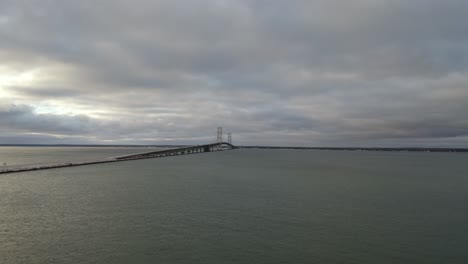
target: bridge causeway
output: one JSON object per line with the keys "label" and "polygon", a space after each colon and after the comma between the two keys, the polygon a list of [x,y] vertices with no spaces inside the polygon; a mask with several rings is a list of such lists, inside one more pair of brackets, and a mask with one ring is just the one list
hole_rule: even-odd
{"label": "bridge causeway", "polygon": [[15,166],[12,168],[0,168],[0,174],[41,170],[63,168],[107,163],[118,162],[136,160],[143,159],[158,158],[174,156],[203,153],[236,149],[236,147],[230,143],[226,142],[219,142],[215,143],[171,149],[167,149],[156,151],[140,153],[123,156],[116,157],[103,160],[84,162],[74,162],[56,164],[42,165],[19,167]]}

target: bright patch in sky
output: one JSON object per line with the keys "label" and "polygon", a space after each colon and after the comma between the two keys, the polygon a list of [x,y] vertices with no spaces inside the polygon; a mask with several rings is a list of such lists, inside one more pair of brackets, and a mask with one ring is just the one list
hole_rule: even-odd
{"label": "bright patch in sky", "polygon": [[0,67],[0,97],[7,98],[11,98],[13,95],[13,90],[15,86],[34,86],[39,80],[40,70],[36,69],[20,72],[10,70],[6,67]]}
{"label": "bright patch in sky", "polygon": [[9,86],[23,85],[33,85],[38,79],[38,78],[40,71],[39,69],[35,69],[23,72],[18,72],[10,71],[0,68],[0,87],[5,88]]}

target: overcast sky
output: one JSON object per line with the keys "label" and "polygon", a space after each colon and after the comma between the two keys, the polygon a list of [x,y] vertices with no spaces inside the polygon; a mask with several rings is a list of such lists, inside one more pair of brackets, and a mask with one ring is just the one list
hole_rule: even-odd
{"label": "overcast sky", "polygon": [[0,0],[0,144],[25,143],[52,144],[62,143],[107,144],[196,144],[216,141],[216,126],[221,126],[233,133],[234,144],[317,146],[443,146],[468,147],[468,0],[179,0],[158,1],[154,0],[56,0]]}

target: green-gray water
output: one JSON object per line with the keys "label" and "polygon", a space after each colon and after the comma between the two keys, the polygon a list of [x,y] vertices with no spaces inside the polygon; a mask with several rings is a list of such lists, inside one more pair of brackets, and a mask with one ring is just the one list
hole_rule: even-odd
{"label": "green-gray water", "polygon": [[0,170],[2,165],[9,166],[34,165],[53,164],[57,163],[72,162],[95,161],[118,156],[151,151],[160,149],[162,148],[146,147],[0,147]]}
{"label": "green-gray water", "polygon": [[280,150],[235,150],[230,151],[59,169],[0,175],[0,264],[17,263],[360,263],[468,263],[468,155],[459,153],[413,153]]}

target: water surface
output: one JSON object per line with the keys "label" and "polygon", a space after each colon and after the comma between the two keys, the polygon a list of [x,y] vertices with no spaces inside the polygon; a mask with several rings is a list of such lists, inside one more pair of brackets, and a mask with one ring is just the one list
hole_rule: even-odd
{"label": "water surface", "polygon": [[287,150],[236,150],[230,151],[68,168],[0,175],[0,263],[266,263],[468,263],[468,167],[466,163],[468,155],[459,153],[408,153]]}
{"label": "water surface", "polygon": [[80,162],[101,160],[118,156],[136,153],[155,151],[162,148],[148,147],[51,147],[0,147],[0,170],[4,166],[16,166],[39,165],[72,162]]}

